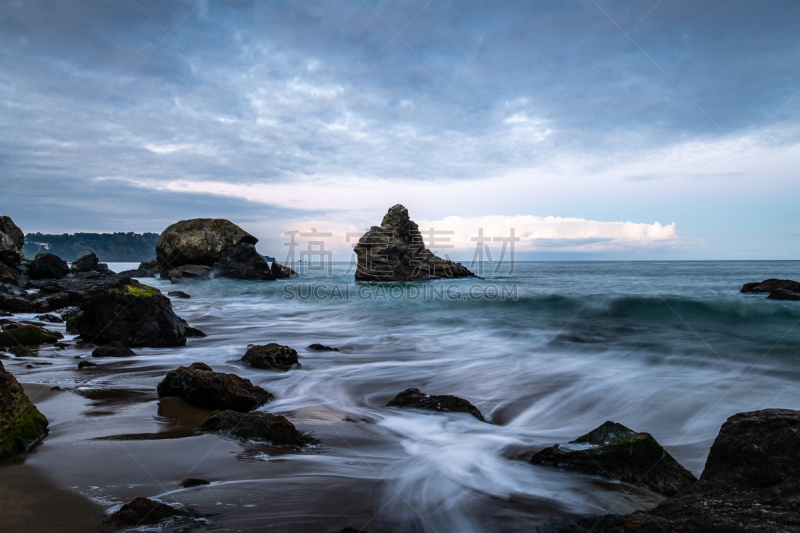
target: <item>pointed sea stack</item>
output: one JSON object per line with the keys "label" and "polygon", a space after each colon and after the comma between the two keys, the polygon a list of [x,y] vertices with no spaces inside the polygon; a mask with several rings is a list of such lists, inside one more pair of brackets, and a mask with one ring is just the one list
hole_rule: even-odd
{"label": "pointed sea stack", "polygon": [[475,275],[462,265],[446,259],[439,258],[426,248],[417,224],[409,218],[408,210],[399,204],[389,209],[380,226],[374,226],[363,235],[354,249],[358,260],[358,265],[355,275],[355,280],[373,282],[382,281],[405,282],[452,278],[474,277]]}

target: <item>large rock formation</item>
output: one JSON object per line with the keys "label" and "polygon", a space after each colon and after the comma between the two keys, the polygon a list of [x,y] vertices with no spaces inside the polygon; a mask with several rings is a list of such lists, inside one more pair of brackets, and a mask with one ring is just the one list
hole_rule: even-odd
{"label": "large rock formation", "polygon": [[0,361],[0,463],[15,454],[26,450],[46,434],[48,421],[29,400],[22,387],[11,373],[5,370]]}
{"label": "large rock formation", "polygon": [[316,442],[313,438],[296,429],[294,425],[283,416],[260,412],[250,413],[243,413],[230,410],[217,411],[196,430],[202,433],[215,433],[248,441],[262,442],[278,446],[302,446]]}
{"label": "large rock formation", "polygon": [[123,287],[131,282],[130,277],[117,275],[111,272],[91,271],[77,274],[73,277],[61,280],[39,282],[40,291],[33,303],[39,313],[49,310],[40,308],[49,306],[53,309],[68,306],[82,307],[93,295],[111,289]]}
{"label": "large rock formation", "polygon": [[415,388],[411,388],[404,391],[399,394],[387,404],[387,406],[396,407],[407,407],[433,411],[446,412],[458,412],[471,414],[479,420],[485,422],[484,418],[478,409],[468,401],[461,398],[450,395],[429,395]]}
{"label": "large rock formation", "polygon": [[425,245],[417,224],[410,220],[407,209],[399,204],[389,209],[380,226],[374,226],[362,236],[354,249],[358,262],[355,281],[393,281],[397,282],[422,281],[444,278],[474,277],[473,273],[459,263],[437,257]]}
{"label": "large rock formation", "polygon": [[9,266],[14,267],[24,260],[24,256],[19,247],[17,247],[13,239],[4,233],[0,232],[0,261]]}
{"label": "large rock formation", "polygon": [[185,328],[182,321],[173,311],[170,300],[157,289],[127,278],[127,283],[88,294],[78,305],[82,311],[79,315],[67,321],[67,331],[81,335],[82,340],[100,345],[118,341],[130,347],[144,346],[149,347],[185,346],[186,340]]}
{"label": "large rock formation", "polygon": [[10,217],[6,216],[0,216],[0,231],[8,236],[14,244],[18,250],[21,250],[24,245],[24,234],[20,228],[16,225]]}
{"label": "large rock formation", "polygon": [[156,248],[157,258],[160,273],[163,277],[172,269],[185,265],[200,265],[212,267],[219,259],[224,249],[243,243],[256,245],[258,239],[251,235],[235,224],[227,220],[204,218],[180,221],[166,228],[161,235]]}
{"label": "large rock formation", "polygon": [[561,468],[609,478],[644,487],[667,496],[675,494],[687,488],[697,481],[694,475],[677,462],[649,433],[637,433],[620,424],[609,421],[589,433],[569,443],[556,445],[540,451],[531,458],[530,462],[534,464]]}
{"label": "large rock formation", "polygon": [[273,395],[259,386],[255,386],[248,380],[232,374],[215,372],[207,365],[203,363],[194,363],[188,367],[181,367],[168,373],[158,385],[157,390],[159,396],[179,396],[192,405],[203,408],[246,412],[254,409],[274,399]]}
{"label": "large rock formation", "polygon": [[35,259],[29,264],[29,277],[34,280],[39,279],[62,279],[70,273],[70,269],[65,261],[56,255],[49,253],[37,253]]}
{"label": "large rock formation", "polygon": [[291,369],[301,367],[296,350],[276,343],[270,343],[266,345],[257,345],[249,347],[247,351],[240,361],[256,368],[271,370],[287,371]]}
{"label": "large rock formation", "polygon": [[760,411],[740,413],[732,416],[724,423],[711,449],[699,481],[681,493],[664,501],[653,509],[624,516],[611,515],[581,520],[571,526],[561,529],[561,533],[650,533],[667,532],[700,533],[756,532],[771,533],[800,531],[800,442],[797,435],[800,428],[800,411],[777,409],[768,409]]}
{"label": "large rock formation", "polygon": [[221,277],[254,280],[276,280],[269,265],[257,251],[254,245],[245,243],[241,243],[234,246],[223,250],[218,261],[215,263],[213,271],[215,277]]}

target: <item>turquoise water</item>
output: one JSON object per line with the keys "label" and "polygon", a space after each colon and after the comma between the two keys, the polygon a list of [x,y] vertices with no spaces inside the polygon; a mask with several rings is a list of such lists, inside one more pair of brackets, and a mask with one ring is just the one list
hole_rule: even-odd
{"label": "turquoise water", "polygon": [[[62,479],[88,495],[99,485],[109,506],[136,495],[171,497],[178,493],[162,490],[193,468],[209,468],[216,492],[180,492],[181,501],[200,506],[228,505],[218,520],[226,527],[247,531],[335,531],[347,525],[369,531],[419,531],[434,532],[527,531],[552,519],[606,512],[626,512],[655,504],[659,497],[620,484],[530,465],[523,460],[533,450],[578,437],[609,419],[652,434],[685,466],[699,476],[710,446],[725,418],[737,412],[769,407],[800,408],[800,302],[768,302],[762,294],[739,294],[741,284],[773,277],[800,279],[800,262],[517,262],[512,276],[486,275],[486,279],[434,282],[421,287],[355,284],[346,264],[334,264],[331,273],[312,271],[300,278],[271,282],[220,280],[172,285],[167,280],[141,279],[164,291],[179,289],[192,294],[192,300],[172,299],[176,313],[209,335],[176,349],[137,349],[138,356],[112,372],[90,375],[74,371],[74,350],[53,352],[50,366],[33,369],[9,363],[21,381],[57,384],[65,388],[116,388],[149,394],[135,416],[143,423],[158,418],[155,386],[167,370],[196,361],[244,376],[274,393],[278,399],[261,410],[284,414],[323,441],[316,451],[248,462],[246,469],[234,453],[205,460],[189,451],[159,470],[164,482],[137,481],[137,489],[124,488],[124,474],[114,488],[92,480],[91,472]],[[492,424],[484,424],[467,415],[426,413],[384,407],[394,395],[408,387],[464,397],[477,406]],[[298,349],[302,369],[278,374],[243,367],[236,362],[250,343],[282,343]],[[173,453],[178,445],[155,442],[135,449],[145,457]],[[34,461],[55,466],[59,452],[43,445]],[[304,347],[316,342],[340,348],[340,352],[310,352]],[[186,442],[218,442],[217,436],[179,438]],[[289,509],[268,502],[279,495],[292,503]],[[265,500],[244,504],[259,493]],[[115,271],[131,267],[111,264]],[[234,451],[242,445],[225,442]]]}

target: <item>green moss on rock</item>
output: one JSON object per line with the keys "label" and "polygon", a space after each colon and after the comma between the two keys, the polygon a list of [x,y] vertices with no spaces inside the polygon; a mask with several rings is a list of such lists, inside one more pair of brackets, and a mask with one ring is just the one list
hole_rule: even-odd
{"label": "green moss on rock", "polygon": [[28,399],[22,387],[13,375],[4,369],[0,362],[0,462],[15,454],[28,449],[46,434],[48,421]]}
{"label": "green moss on rock", "polygon": [[8,330],[0,333],[0,347],[29,346],[34,345],[51,344],[56,342],[64,336],[57,332],[50,331],[34,325],[28,325],[17,328]]}

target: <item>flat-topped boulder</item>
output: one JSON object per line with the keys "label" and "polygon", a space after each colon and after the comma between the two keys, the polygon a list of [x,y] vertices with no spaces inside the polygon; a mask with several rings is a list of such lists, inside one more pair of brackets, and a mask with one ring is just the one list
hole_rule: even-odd
{"label": "flat-topped boulder", "polygon": [[77,274],[73,277],[65,279],[44,281],[39,284],[40,291],[36,296],[35,304],[41,299],[48,299],[56,295],[61,295],[56,301],[48,302],[43,301],[37,308],[50,305],[54,308],[69,306],[82,307],[93,295],[112,289],[123,287],[131,282],[130,277],[118,275],[112,272],[100,271],[90,271]]}
{"label": "flat-topped boulder", "polygon": [[157,275],[150,270],[146,269],[133,269],[131,270],[120,271],[119,275],[124,276],[135,278],[153,278]]}
{"label": "flat-topped boulder", "polygon": [[213,272],[212,267],[201,265],[184,265],[179,267],[171,269],[165,273],[160,274],[163,277],[168,277],[172,283],[188,280],[207,280],[211,279]]}
{"label": "flat-topped boulder", "polygon": [[67,321],[67,331],[80,335],[84,341],[101,345],[118,341],[130,347],[160,347],[183,346],[186,342],[185,328],[181,319],[173,311],[170,300],[157,289],[128,278],[125,284],[88,294],[79,305],[81,313]]}
{"label": "flat-topped boulder", "polygon": [[800,282],[789,280],[771,278],[761,282],[747,283],[744,284],[740,291],[744,293],[753,292],[762,292],[767,293],[772,292],[778,289],[784,289],[796,293],[800,293]]}
{"label": "flat-topped boulder", "polygon": [[4,331],[0,332],[0,347],[31,346],[46,344],[54,344],[64,337],[62,333],[54,331],[51,331],[35,325],[21,325],[12,329],[6,329],[4,326]]}
{"label": "flat-topped boulder", "polygon": [[771,292],[770,292],[766,299],[772,300],[795,301],[800,301],[800,292],[793,292],[787,289],[779,288]]}
{"label": "flat-topped boulder", "polygon": [[691,533],[754,531],[764,533],[800,532],[800,514],[797,503],[800,499],[800,441],[797,436],[800,429],[800,411],[781,409],[767,409],[759,411],[739,413],[730,417],[723,425],[711,448],[700,480],[682,492],[665,500],[655,508],[623,516],[613,515],[583,519],[559,531],[566,533],[652,533],[661,531]]}
{"label": "flat-topped boulder", "polygon": [[6,370],[0,361],[0,463],[13,455],[28,449],[47,433],[48,419],[42,415],[26,395],[22,387],[11,373]]}
{"label": "flat-topped boulder", "polygon": [[620,424],[608,421],[603,425],[575,440],[547,448],[534,454],[530,461],[533,464],[560,468],[617,480],[642,487],[667,496],[673,495],[686,489],[697,481],[694,475],[677,462],[649,433],[638,433]]}
{"label": "flat-topped boulder", "polygon": [[368,281],[372,282],[389,281],[399,282],[422,281],[445,278],[475,277],[473,273],[459,263],[438,257],[425,247],[425,243],[417,225],[410,218],[406,208],[398,204],[389,209],[380,226],[374,226],[362,236],[354,249],[358,261],[355,276],[355,281]]}
{"label": "flat-topped boulder", "polygon": [[248,380],[232,374],[215,372],[206,364],[197,362],[187,367],[182,366],[167,373],[165,377],[157,386],[158,396],[179,396],[192,405],[208,409],[229,410],[244,412],[250,411],[274,399],[273,395],[259,386],[254,385]]}
{"label": "flat-topped boulder", "polygon": [[160,237],[156,248],[157,258],[160,273],[163,277],[172,269],[185,265],[201,265],[211,267],[218,261],[223,250],[243,243],[256,245],[258,239],[251,235],[235,224],[225,219],[198,218],[178,222],[166,228]]}
{"label": "flat-topped boulder", "polygon": [[317,442],[312,437],[296,429],[294,425],[283,416],[260,412],[244,413],[228,410],[214,412],[212,416],[196,430],[202,433],[214,433],[247,441],[260,442],[277,446],[303,446]]}
{"label": "flat-topped boulder", "polygon": [[475,417],[479,420],[485,422],[485,419],[478,409],[468,401],[458,397],[450,395],[429,395],[415,388],[411,388],[402,392],[389,402],[386,406],[395,407],[414,408],[431,411],[461,413],[468,413]]}
{"label": "flat-topped boulder", "polygon": [[213,273],[215,277],[219,277],[252,280],[276,280],[269,265],[265,260],[257,251],[253,244],[244,243],[240,243],[235,246],[223,250],[213,268]]}
{"label": "flat-topped boulder", "polygon": [[270,343],[266,345],[257,345],[250,347],[240,361],[246,364],[256,368],[271,370],[287,371],[294,368],[300,368],[297,351],[287,346],[280,345],[276,343]]}

